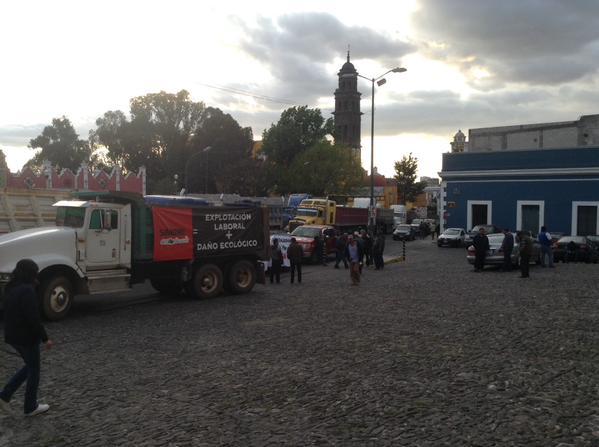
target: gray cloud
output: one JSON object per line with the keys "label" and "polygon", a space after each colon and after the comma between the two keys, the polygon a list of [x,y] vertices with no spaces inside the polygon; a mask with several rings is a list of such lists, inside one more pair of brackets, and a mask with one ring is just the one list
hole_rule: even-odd
{"label": "gray cloud", "polygon": [[556,0],[504,0],[500,1],[454,0],[450,2],[442,0],[420,0],[421,9],[415,13],[412,19],[420,38],[424,41],[423,50],[432,56],[460,66],[464,71],[474,66],[486,67],[497,76],[495,83],[487,86],[496,87],[511,81],[533,84],[558,84],[573,81],[597,72],[596,60],[599,55],[599,27],[596,20],[599,15],[599,2]]}
{"label": "gray cloud", "polygon": [[4,145],[9,146],[27,146],[30,139],[34,138],[40,134],[44,127],[43,123],[33,125],[10,125],[0,126],[0,148]]}
{"label": "gray cloud", "polygon": [[300,13],[282,16],[276,21],[261,17],[256,28],[251,28],[241,23],[246,32],[247,38],[241,45],[242,50],[260,62],[268,68],[277,81],[268,89],[268,95],[291,99],[298,104],[313,104],[318,98],[332,95],[336,87],[336,78],[327,67],[333,59],[345,56],[346,44],[351,44],[352,60],[361,59],[371,59],[386,62],[392,60],[396,66],[403,56],[415,50],[411,44],[394,39],[369,28],[357,26],[347,26],[332,15],[324,13]]}

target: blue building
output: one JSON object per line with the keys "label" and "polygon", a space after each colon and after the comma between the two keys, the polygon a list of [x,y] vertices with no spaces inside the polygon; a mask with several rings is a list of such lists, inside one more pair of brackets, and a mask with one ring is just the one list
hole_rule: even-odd
{"label": "blue building", "polygon": [[444,228],[455,227],[470,229],[479,224],[494,224],[500,227],[515,230],[529,230],[535,235],[544,224],[551,231],[580,235],[599,234],[599,147],[588,147],[583,148],[478,152],[443,153],[441,178],[440,217]]}

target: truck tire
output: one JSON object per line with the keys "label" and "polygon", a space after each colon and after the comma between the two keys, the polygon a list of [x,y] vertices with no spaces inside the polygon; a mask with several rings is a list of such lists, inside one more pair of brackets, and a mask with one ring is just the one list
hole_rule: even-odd
{"label": "truck tire", "polygon": [[228,278],[228,285],[231,291],[236,294],[248,293],[252,290],[256,282],[256,270],[254,264],[246,260],[242,260],[234,263],[229,271]]}
{"label": "truck tire", "polygon": [[181,284],[177,280],[170,278],[155,278],[150,280],[152,287],[162,295],[167,296],[175,296],[179,294],[181,290]]}
{"label": "truck tire", "polygon": [[52,321],[62,320],[68,313],[72,305],[74,296],[72,283],[67,277],[61,276],[57,276],[44,281],[41,286],[41,300],[42,310],[44,317]]}
{"label": "truck tire", "polygon": [[220,268],[213,264],[205,264],[196,269],[192,282],[192,294],[195,298],[204,299],[212,298],[217,296],[223,291],[223,274]]}

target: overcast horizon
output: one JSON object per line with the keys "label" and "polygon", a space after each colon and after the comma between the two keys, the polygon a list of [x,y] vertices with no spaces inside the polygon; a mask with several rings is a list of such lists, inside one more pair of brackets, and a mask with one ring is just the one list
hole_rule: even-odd
{"label": "overcast horizon", "polygon": [[[129,111],[129,99],[152,92],[188,90],[192,98],[231,114],[242,126],[251,126],[256,140],[289,106],[304,105],[320,108],[326,118],[332,115],[338,73],[350,44],[352,62],[360,74],[371,78],[399,65],[408,72],[388,75],[386,85],[377,88],[375,107],[375,164],[383,175],[393,176],[393,162],[411,152],[420,160],[419,176],[436,176],[441,167],[441,154],[450,150],[449,143],[459,128],[465,133],[472,128],[577,120],[582,115],[597,113],[599,34],[599,3],[546,0],[483,2],[472,0],[434,0],[384,1],[369,9],[363,2],[274,1],[202,3],[179,0],[168,2],[92,2],[28,0],[1,5],[4,24],[0,32],[5,63],[1,73],[0,148],[5,152],[10,169],[17,170],[35,153],[26,146],[52,119],[63,115],[70,119],[83,139],[106,110]],[[365,169],[370,167],[370,83],[361,80],[357,86],[362,95],[362,162]]]}

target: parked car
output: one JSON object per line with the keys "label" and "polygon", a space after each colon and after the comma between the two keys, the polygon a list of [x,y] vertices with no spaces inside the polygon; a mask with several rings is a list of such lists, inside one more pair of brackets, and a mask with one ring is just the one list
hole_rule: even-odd
{"label": "parked car", "polygon": [[413,241],[416,237],[416,232],[412,225],[402,224],[395,227],[395,230],[393,230],[393,241]]}
{"label": "parked car", "polygon": [[438,237],[437,242],[438,247],[449,246],[460,247],[464,245],[465,236],[466,232],[463,228],[448,228]]}
{"label": "parked car", "polygon": [[573,235],[561,237],[553,247],[553,256],[555,262],[591,262],[595,263],[599,262],[599,245],[594,242],[590,237],[584,236],[574,236]]}
{"label": "parked car", "polygon": [[485,228],[485,234],[489,235],[494,234],[502,233],[502,230],[498,227],[492,224],[488,225],[477,225],[472,228],[465,236],[465,243],[468,244],[472,243],[473,237],[479,233],[481,227]]}
{"label": "parked car", "polygon": [[[488,235],[490,249],[487,253],[485,260],[485,265],[502,265],[504,260],[504,254],[501,248],[502,243],[505,236],[503,233],[496,233]],[[511,256],[511,261],[513,266],[518,266],[520,261],[519,242],[518,244],[517,235],[513,232],[514,240],[514,247]],[[530,263],[540,264],[541,249],[539,242],[533,239],[533,244],[532,253],[530,259]],[[474,246],[470,245],[468,248],[467,259],[468,263],[474,264],[475,254]]]}

